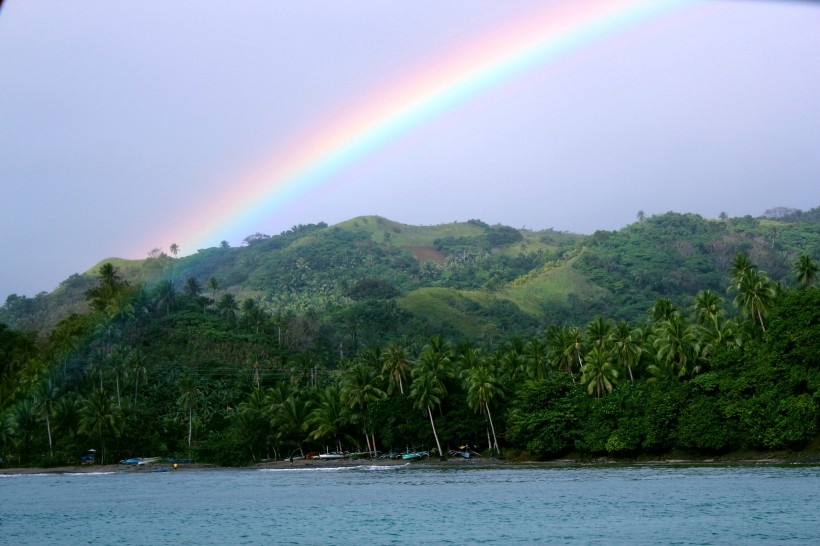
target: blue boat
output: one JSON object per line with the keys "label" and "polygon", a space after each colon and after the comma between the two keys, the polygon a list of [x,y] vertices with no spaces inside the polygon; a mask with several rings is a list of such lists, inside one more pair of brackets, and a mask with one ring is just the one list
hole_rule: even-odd
{"label": "blue boat", "polygon": [[416,452],[406,453],[402,455],[402,459],[407,460],[418,460],[426,458],[429,456],[429,452],[425,451],[418,451]]}

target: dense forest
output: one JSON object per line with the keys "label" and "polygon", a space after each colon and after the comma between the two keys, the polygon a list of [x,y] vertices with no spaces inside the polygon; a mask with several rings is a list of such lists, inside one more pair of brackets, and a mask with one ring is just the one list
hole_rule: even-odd
{"label": "dense forest", "polygon": [[178,259],[176,244],[141,261],[106,260],[87,274],[71,276],[57,291],[32,298],[11,296],[0,311],[0,455],[6,465],[55,465],[75,462],[91,446],[105,463],[136,456],[174,456],[224,464],[239,464],[309,452],[432,449],[440,454],[464,444],[507,457],[547,458],[567,455],[632,457],[661,455],[676,450],[697,454],[719,454],[739,450],[798,450],[817,438],[820,397],[820,290],[815,286],[820,235],[817,209],[808,212],[786,211],[774,218],[709,220],[675,213],[645,218],[617,232],[600,232],[588,237],[556,232],[531,232],[474,221],[425,230],[368,216],[337,226],[303,225],[277,236],[251,235],[239,249],[226,244]]}

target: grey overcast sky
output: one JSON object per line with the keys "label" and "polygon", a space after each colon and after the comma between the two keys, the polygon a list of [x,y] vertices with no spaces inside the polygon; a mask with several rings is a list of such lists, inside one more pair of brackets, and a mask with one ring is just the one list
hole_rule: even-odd
{"label": "grey overcast sky", "polygon": [[197,251],[183,245],[184,230],[215,231],[207,247],[225,239],[235,246],[251,232],[276,234],[298,223],[333,223],[368,213],[411,224],[437,224],[474,218],[519,227],[590,233],[598,229],[617,229],[634,221],[636,213],[693,212],[706,216],[760,214],[774,205],[808,209],[820,204],[820,5],[809,2],[719,0],[690,3],[495,85],[416,126],[321,185],[242,223],[208,226],[210,210],[244,188],[242,180],[299,139],[379,95],[379,90],[403,85],[408,77],[497,31],[553,9],[556,14],[589,0],[303,0],[215,1],[6,0],[0,10],[0,169],[2,256],[0,263],[0,303],[11,293],[32,296],[108,257],[144,258],[151,249],[181,243],[183,255]]}

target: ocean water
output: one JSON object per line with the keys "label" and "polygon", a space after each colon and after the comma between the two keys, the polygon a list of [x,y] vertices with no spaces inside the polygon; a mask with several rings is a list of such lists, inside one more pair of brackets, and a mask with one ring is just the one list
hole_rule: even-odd
{"label": "ocean water", "polygon": [[242,469],[187,470],[163,473],[139,472],[0,476],[0,544],[301,544],[342,545],[353,544],[820,544],[820,466],[657,467],[651,466],[559,468],[528,467],[474,468],[446,468],[417,465],[364,466],[342,468],[300,467],[262,470]]}

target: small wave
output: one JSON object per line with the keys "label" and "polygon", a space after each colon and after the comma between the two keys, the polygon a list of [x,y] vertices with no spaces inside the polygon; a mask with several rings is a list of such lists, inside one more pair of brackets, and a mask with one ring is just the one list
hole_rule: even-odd
{"label": "small wave", "polygon": [[95,476],[115,474],[117,472],[109,471],[104,472],[81,472],[65,473],[61,475],[68,476]]}
{"label": "small wave", "polygon": [[410,463],[406,463],[399,465],[373,465],[369,466],[357,467],[358,468],[369,471],[397,470],[406,467],[410,465]]}
{"label": "small wave", "polygon": [[16,474],[0,474],[0,478],[7,478],[28,477],[41,477],[52,476],[55,474],[47,473],[18,473]]}
{"label": "small wave", "polygon": [[401,465],[367,465],[345,466],[321,467],[308,467],[286,468],[269,468],[257,469],[262,472],[329,472],[356,471],[373,471],[394,470],[408,466],[411,463],[406,463]]}
{"label": "small wave", "polygon": [[309,467],[287,468],[268,468],[258,469],[262,472],[330,472],[351,470],[360,467],[350,467],[347,466],[343,467]]}

